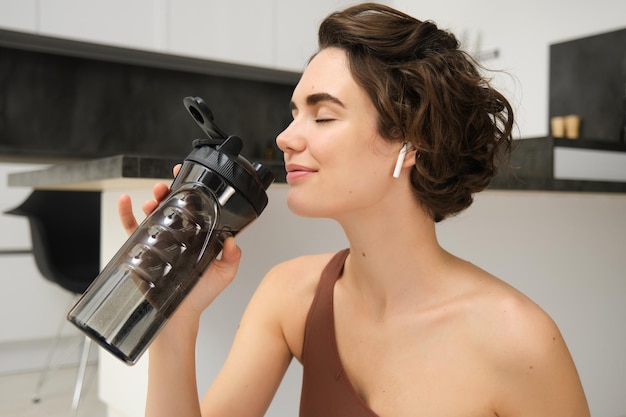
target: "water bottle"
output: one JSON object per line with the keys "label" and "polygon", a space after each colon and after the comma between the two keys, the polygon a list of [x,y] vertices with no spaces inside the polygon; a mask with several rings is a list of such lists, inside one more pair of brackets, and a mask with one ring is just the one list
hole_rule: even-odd
{"label": "water bottle", "polygon": [[226,135],[215,125],[211,111],[200,97],[188,97],[183,100],[188,111],[209,137],[193,141],[193,149],[185,159],[171,186],[171,192],[148,217],[143,221],[96,278],[68,314],[68,319],[102,347],[129,365],[135,364],[180,303],[195,285],[203,272],[221,251],[226,238],[235,235],[260,215],[268,203],[266,191],[274,179],[273,174],[259,163],[251,163],[240,155],[244,142],[238,137]]}

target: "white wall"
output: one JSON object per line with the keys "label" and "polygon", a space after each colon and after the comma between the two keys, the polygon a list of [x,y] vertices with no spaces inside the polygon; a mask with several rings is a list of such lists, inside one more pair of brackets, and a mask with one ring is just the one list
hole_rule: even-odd
{"label": "white wall", "polygon": [[626,195],[493,191],[488,191],[477,195],[473,206],[457,217],[442,223],[438,228],[441,244],[452,252],[471,261],[498,276],[528,295],[553,317],[559,326],[568,344],[587,394],[593,417],[626,417],[626,399],[623,394],[626,386],[626,270]]}

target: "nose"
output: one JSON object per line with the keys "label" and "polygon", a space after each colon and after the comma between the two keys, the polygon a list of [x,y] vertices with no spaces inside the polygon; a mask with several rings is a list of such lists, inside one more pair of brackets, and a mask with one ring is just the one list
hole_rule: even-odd
{"label": "nose", "polygon": [[286,154],[301,151],[305,146],[305,142],[302,137],[298,130],[296,121],[294,120],[277,136],[276,141],[277,145],[282,152]]}

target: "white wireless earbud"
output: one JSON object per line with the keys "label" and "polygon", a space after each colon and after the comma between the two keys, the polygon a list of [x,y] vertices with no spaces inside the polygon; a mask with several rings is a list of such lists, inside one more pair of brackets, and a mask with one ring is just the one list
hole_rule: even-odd
{"label": "white wireless earbud", "polygon": [[396,164],[393,173],[393,177],[395,178],[399,178],[402,166],[404,162],[406,154],[409,149],[410,145],[406,142],[405,142],[400,150]]}

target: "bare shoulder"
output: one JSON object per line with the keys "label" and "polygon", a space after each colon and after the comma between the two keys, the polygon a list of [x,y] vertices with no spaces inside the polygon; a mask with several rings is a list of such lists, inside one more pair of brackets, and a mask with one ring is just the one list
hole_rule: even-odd
{"label": "bare shoulder", "polygon": [[489,340],[493,350],[491,353],[493,358],[507,362],[511,360],[518,362],[528,361],[530,363],[521,366],[533,367],[530,362],[534,359],[539,360],[554,351],[555,347],[566,345],[558,327],[554,321],[543,309],[527,296],[498,278],[494,277],[483,271],[478,270],[477,274],[482,274],[485,282],[485,290],[479,295],[480,303],[476,303],[479,315],[487,325],[483,336]]}
{"label": "bare shoulder", "polygon": [[[494,401],[498,405],[499,415],[555,415],[588,416],[589,412],[585,397],[576,368],[564,339],[556,323],[544,310],[529,298],[503,281],[475,267],[470,273],[476,276],[478,282],[483,282],[484,287],[474,295],[476,303],[471,303],[481,324],[475,328],[481,329],[480,334],[476,334],[477,345],[482,351],[482,359],[498,381],[503,382],[494,390],[498,393]],[[553,412],[546,414],[546,409]]]}
{"label": "bare shoulder", "polygon": [[265,284],[287,295],[292,296],[309,292],[316,287],[322,272],[335,253],[325,253],[300,256],[278,264],[269,271],[264,279]]}
{"label": "bare shoulder", "polygon": [[291,353],[300,360],[306,319],[316,291],[322,272],[336,253],[321,254],[307,255],[291,259],[276,265],[267,273],[255,294],[255,298],[262,299],[267,308],[273,309],[282,330],[283,336],[288,345]]}

